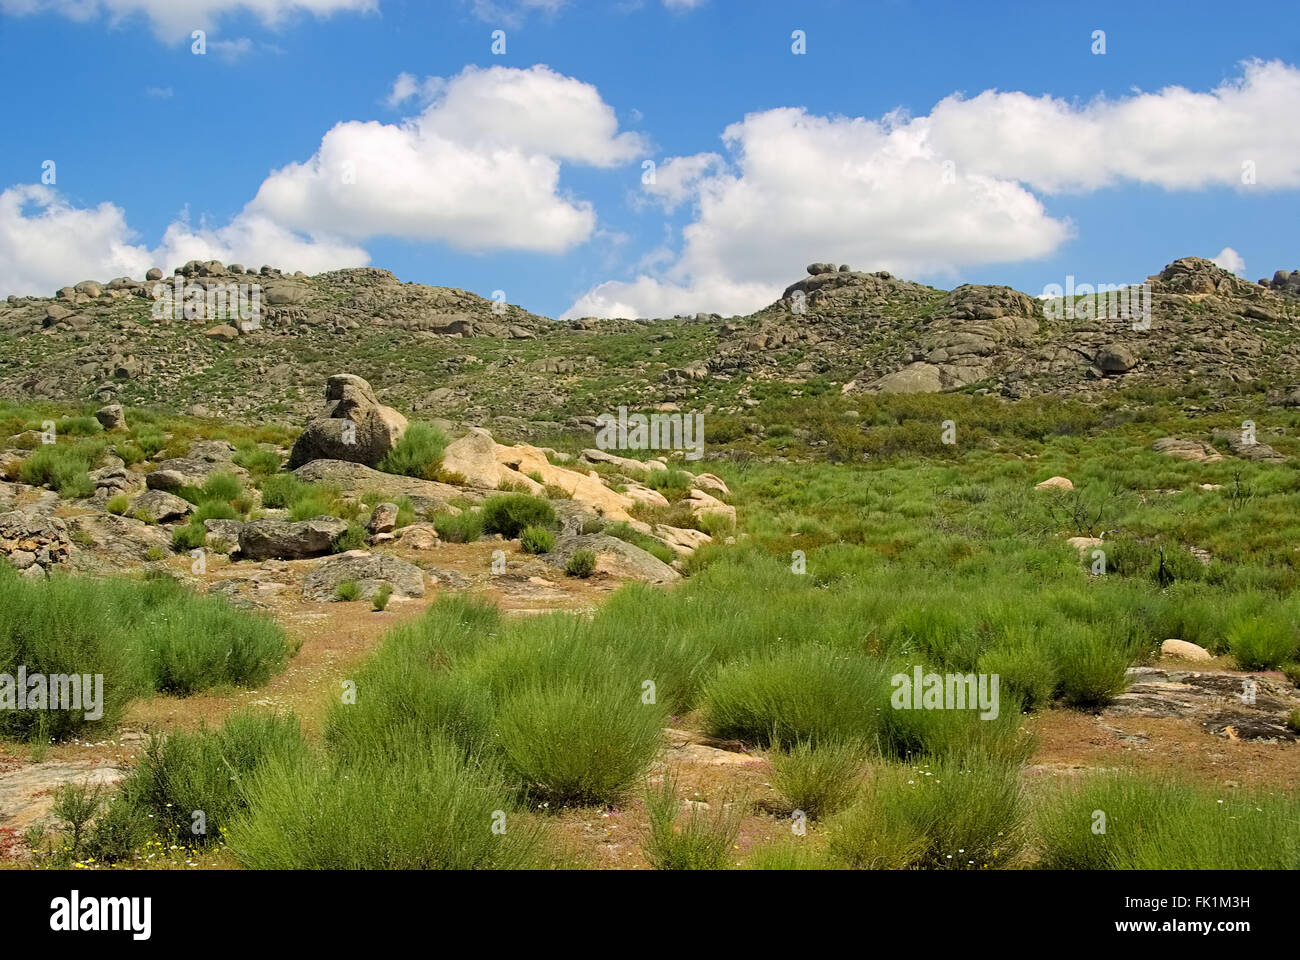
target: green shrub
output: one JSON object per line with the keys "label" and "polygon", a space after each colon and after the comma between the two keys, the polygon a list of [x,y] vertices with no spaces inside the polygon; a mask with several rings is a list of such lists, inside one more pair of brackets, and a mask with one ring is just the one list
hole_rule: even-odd
{"label": "green shrub", "polygon": [[1294,658],[1297,652],[1297,635],[1291,623],[1284,619],[1275,617],[1251,617],[1237,620],[1227,631],[1228,646],[1242,670],[1273,669]]}
{"label": "green shrub", "polygon": [[84,730],[112,729],[130,700],[150,690],[149,677],[121,615],[125,589],[117,583],[99,584],[89,579],[59,577],[35,583],[23,581],[7,565],[0,565],[0,672],[14,678],[22,666],[28,675],[102,675],[101,718],[86,720],[86,712],[96,712],[90,703],[95,687],[81,689],[83,710],[44,709],[33,699],[27,699],[28,709],[16,709],[16,692],[10,687],[6,709],[0,709],[0,734],[6,738],[37,741],[60,740]]}
{"label": "green shrub", "polygon": [[372,603],[373,609],[377,612],[381,612],[385,610],[393,592],[392,586],[386,582],[381,584],[372,596]]}
{"label": "green shrub", "polygon": [[430,424],[417,421],[409,424],[405,432],[395,448],[390,451],[378,465],[378,469],[387,473],[414,477],[429,480],[438,480],[444,451],[450,440],[441,429]]}
{"label": "green shrub", "polygon": [[261,482],[260,487],[262,503],[265,508],[286,508],[301,497],[309,487],[291,473],[267,475]]}
{"label": "green shrub", "polygon": [[555,535],[548,529],[538,526],[529,526],[522,531],[520,535],[521,547],[525,553],[534,554],[542,554],[549,553],[555,546]]}
{"label": "green shrub", "polygon": [[1019,695],[1023,709],[1028,710],[1042,709],[1050,705],[1057,687],[1057,664],[1051,652],[1042,645],[1026,643],[1018,646],[990,650],[983,654],[979,661],[979,673],[998,676],[1000,688]]}
{"label": "green shrub", "polygon": [[276,474],[280,468],[282,460],[281,456],[276,451],[263,448],[254,443],[246,443],[239,445],[233,457],[233,463],[247,470],[254,476]]}
{"label": "green shrub", "polygon": [[497,727],[500,743],[510,769],[530,793],[550,801],[576,804],[609,803],[619,799],[646,771],[661,742],[665,716],[663,707],[642,702],[640,687],[613,682],[581,684],[573,681],[554,685],[529,684],[513,692],[498,708]]}
{"label": "green shrub", "polygon": [[219,730],[211,731],[201,727],[196,733],[177,732],[151,738],[134,772],[121,786],[121,796],[132,807],[151,818],[158,836],[189,846],[221,842],[233,819],[247,805],[247,789],[257,769],[268,762],[302,757],[306,751],[297,718],[239,711],[230,715]]}
{"label": "green shrub", "polygon": [[289,645],[283,630],[270,619],[238,610],[219,597],[195,595],[185,590],[177,590],[171,600],[160,605],[134,628],[141,644],[149,653],[154,689],[184,696],[221,684],[232,684],[251,687],[263,684],[282,666],[289,654]]}
{"label": "green shrub", "polygon": [[1295,686],[1300,687],[1300,662],[1290,662],[1282,665],[1280,669],[1289,681]]}
{"label": "green shrub", "polygon": [[19,469],[20,482],[37,486],[46,486],[57,491],[63,499],[85,498],[94,494],[95,486],[89,475],[89,471],[98,462],[106,447],[104,440],[82,440],[74,443],[54,444],[43,444],[24,460]]}
{"label": "green shrub", "polygon": [[358,600],[361,595],[361,590],[359,584],[354,580],[345,580],[338,584],[334,592],[334,599],[341,602],[352,602]]}
{"label": "green shrub", "polygon": [[726,868],[740,828],[743,812],[741,803],[733,802],[705,810],[695,805],[688,806],[678,799],[675,779],[666,773],[659,788],[646,791],[646,806],[649,822],[643,836],[643,850],[647,860],[656,870],[718,870]]}
{"label": "green shrub", "polygon": [[476,541],[483,535],[483,519],[480,511],[467,509],[457,514],[443,513],[437,515],[432,519],[435,529],[441,539],[450,543],[464,543]]}
{"label": "green shrub", "polygon": [[554,529],[558,527],[558,520],[553,507],[548,501],[527,494],[513,493],[489,496],[482,506],[483,529],[487,534],[497,533],[508,539],[515,539],[526,527],[539,526]]}
{"label": "green shrub", "polygon": [[829,851],[848,867],[865,868],[983,869],[1013,865],[1024,843],[1026,810],[1018,766],[981,760],[953,758],[916,767],[891,765],[876,769],[860,801],[828,823]]}
{"label": "green shrub", "polygon": [[743,869],[758,870],[824,870],[834,866],[821,851],[812,847],[805,840],[790,840],[765,843],[753,848],[742,864]]}
{"label": "green shrub", "polygon": [[229,503],[238,499],[243,495],[243,486],[239,479],[234,475],[228,472],[217,472],[210,475],[200,489],[200,496],[197,502],[218,501]]}
{"label": "green shrub", "polygon": [[130,498],[124,494],[119,494],[109,499],[106,505],[106,511],[111,514],[119,516],[123,515],[129,507]]}
{"label": "green shrub", "polygon": [[369,535],[365,527],[359,523],[353,521],[348,523],[347,529],[331,549],[335,554],[363,548],[368,543]]}
{"label": "green shrub", "polygon": [[1102,631],[1072,624],[1063,626],[1052,642],[1060,684],[1060,696],[1068,705],[1086,708],[1104,705],[1127,687],[1127,670],[1136,658],[1136,651],[1127,644],[1121,643]]}
{"label": "green shrub", "polygon": [[567,575],[585,579],[590,577],[595,571],[597,564],[597,557],[594,551],[583,549],[574,552],[565,563],[565,574]]}
{"label": "green shrub", "polygon": [[204,546],[206,542],[207,532],[202,522],[192,520],[185,525],[176,527],[173,531],[171,541],[172,548],[178,552],[187,552]]}
{"label": "green shrub", "polygon": [[774,750],[769,757],[773,768],[772,785],[792,811],[801,811],[811,819],[820,820],[841,810],[851,802],[858,789],[860,775],[866,751],[861,744],[851,743],[844,744],[828,741],[816,746],[806,741],[798,741],[787,751]]}
{"label": "green shrub", "polygon": [[1300,802],[1291,796],[1266,794],[1253,790],[1223,790],[1167,780],[1144,780],[1126,774],[1091,777],[1081,786],[1063,790],[1039,803],[1036,821],[1043,866],[1051,869],[1194,870],[1293,870],[1300,859]]}
{"label": "green shrub", "polygon": [[816,746],[824,742],[879,741],[883,735],[884,711],[888,710],[889,686],[883,665],[862,656],[838,652],[819,645],[806,645],[794,648],[765,651],[750,660],[722,665],[701,695],[705,725],[714,736],[788,748],[806,740]]}
{"label": "green shrub", "polygon": [[250,869],[308,870],[428,870],[518,869],[537,866],[544,853],[544,834],[513,804],[513,789],[495,763],[466,760],[459,748],[437,738],[405,749],[397,755],[343,765],[300,758],[273,762],[259,772],[250,790],[248,809],[229,832],[229,847],[241,864]]}

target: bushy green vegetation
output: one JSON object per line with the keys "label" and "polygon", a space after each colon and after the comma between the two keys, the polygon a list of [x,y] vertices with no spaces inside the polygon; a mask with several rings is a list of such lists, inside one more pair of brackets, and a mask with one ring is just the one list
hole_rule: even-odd
{"label": "bushy green vegetation", "polygon": [[484,528],[483,517],[480,510],[467,509],[455,514],[447,512],[435,515],[432,521],[435,529],[441,539],[450,543],[464,543],[476,541],[482,536]]}
{"label": "bushy green vegetation", "polygon": [[565,571],[566,575],[584,579],[589,578],[595,571],[597,564],[597,557],[594,551],[583,549],[574,552],[565,563]]}
{"label": "bushy green vegetation", "polygon": [[0,711],[0,734],[19,739],[62,739],[86,729],[111,729],[131,700],[157,690],[185,695],[220,684],[256,685],[265,681],[285,660],[290,652],[283,632],[269,620],[235,610],[219,598],[199,596],[166,578],[143,581],[121,578],[98,580],[65,575],[34,583],[21,580],[6,567],[0,565],[0,673],[14,675],[20,665],[30,674],[103,674],[102,718],[87,721],[84,711],[33,709]]}
{"label": "bushy green vegetation", "polygon": [[1236,789],[1231,790],[1166,780],[1107,775],[1091,777],[1083,785],[1061,790],[1057,796],[1045,798],[1037,812],[1037,832],[1041,839],[1044,867],[1059,869],[1212,869],[1233,870],[1256,869],[1293,870],[1300,861],[1300,798]]}
{"label": "bushy green vegetation", "polygon": [[537,526],[553,529],[558,528],[558,519],[554,509],[547,500],[521,493],[508,493],[488,497],[481,508],[484,532],[500,534],[508,539],[515,539],[526,527]]}
{"label": "bushy green vegetation", "polygon": [[647,859],[654,868],[664,870],[720,870],[728,866],[740,827],[743,810],[742,804],[734,802],[703,808],[697,804],[685,805],[678,797],[675,779],[666,773],[658,787],[647,791],[645,803],[649,821],[643,840],[643,849]]}
{"label": "bushy green vegetation", "polygon": [[378,465],[378,469],[384,472],[430,480],[439,480],[443,454],[450,441],[446,434],[436,426],[418,421],[410,423],[396,447],[390,451]]}
{"label": "bushy green vegetation", "polygon": [[39,486],[48,486],[65,499],[82,498],[93,495],[95,486],[88,473],[97,464],[105,452],[106,444],[102,439],[87,439],[78,441],[42,444],[23,460],[17,478],[23,483]]}
{"label": "bushy green vegetation", "polygon": [[549,553],[555,546],[555,536],[553,532],[544,527],[532,525],[525,528],[520,534],[521,548],[525,553],[536,554]]}

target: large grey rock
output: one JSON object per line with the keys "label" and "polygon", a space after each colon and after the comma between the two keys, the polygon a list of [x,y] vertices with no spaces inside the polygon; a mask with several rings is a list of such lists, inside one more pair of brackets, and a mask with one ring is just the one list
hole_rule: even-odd
{"label": "large grey rock", "polygon": [[226,441],[199,441],[192,444],[186,457],[169,459],[161,462],[146,476],[146,484],[149,488],[172,492],[187,486],[201,487],[213,473],[230,473],[241,478],[246,478],[247,472],[233,463],[232,458],[234,447]]}
{"label": "large grey rock", "polygon": [[103,407],[96,411],[95,417],[105,430],[109,430],[126,427],[126,422],[124,408],[119,404],[112,404]]}
{"label": "large grey rock", "polygon": [[1119,374],[1127,372],[1137,365],[1138,359],[1133,350],[1122,344],[1111,344],[1100,349],[1094,356],[1094,363],[1105,374]]}
{"label": "large grey rock", "polygon": [[378,402],[368,382],[357,376],[342,374],[330,377],[325,387],[325,406],[320,415],[310,421],[295,443],[289,461],[290,470],[317,459],[345,460],[373,466],[385,457],[399,442],[407,427],[407,420],[397,411]]}
{"label": "large grey rock", "polygon": [[160,489],[150,489],[131,500],[127,511],[130,516],[137,516],[142,513],[157,523],[167,523],[187,516],[194,511],[193,503]]}
{"label": "large grey rock", "polygon": [[1199,441],[1170,437],[1165,437],[1156,440],[1152,445],[1152,450],[1161,453],[1194,462],[1212,463],[1221,461],[1223,457],[1212,445]]}
{"label": "large grey rock", "polygon": [[381,584],[388,583],[397,597],[422,597],[425,593],[424,575],[420,568],[396,557],[359,551],[352,551],[325,560],[311,571],[303,581],[303,595],[305,599],[323,602],[332,600],[339,584],[348,581],[357,582],[362,596],[368,599],[378,590]]}
{"label": "large grey rock", "polygon": [[348,529],[347,522],[336,518],[316,518],[311,520],[294,522],[265,519],[252,521],[244,525],[239,534],[239,547],[241,555],[247,559],[301,559],[328,554]]}
{"label": "large grey rock", "polygon": [[882,376],[867,386],[867,391],[889,394],[938,393],[942,388],[940,372],[936,366],[922,362],[915,362],[896,372]]}
{"label": "large grey rock", "polygon": [[562,537],[551,552],[542,556],[543,561],[562,570],[569,558],[579,550],[590,550],[598,556],[596,572],[612,578],[653,582],[670,582],[680,579],[680,574],[671,567],[641,548],[617,538],[604,534],[588,534]]}
{"label": "large grey rock", "polygon": [[440,508],[448,500],[466,494],[458,488],[444,483],[385,473],[358,463],[339,460],[314,460],[294,470],[293,474],[305,483],[322,483],[335,486],[345,495],[358,496],[369,491],[377,490],[393,497],[406,496],[410,498],[417,512]]}

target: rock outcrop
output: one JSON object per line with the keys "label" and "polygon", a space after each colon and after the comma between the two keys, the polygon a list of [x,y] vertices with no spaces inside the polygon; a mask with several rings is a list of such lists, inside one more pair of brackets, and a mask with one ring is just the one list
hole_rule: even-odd
{"label": "rock outcrop", "polygon": [[330,376],[325,388],[325,405],[321,413],[310,421],[293,446],[289,462],[290,469],[321,459],[342,460],[374,466],[396,447],[407,427],[407,419],[395,410],[379,403],[369,383],[360,377],[347,374]]}

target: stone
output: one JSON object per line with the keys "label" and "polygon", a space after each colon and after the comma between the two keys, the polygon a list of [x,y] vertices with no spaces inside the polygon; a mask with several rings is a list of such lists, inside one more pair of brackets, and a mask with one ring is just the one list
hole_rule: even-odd
{"label": "stone", "polygon": [[1054,476],[1035,485],[1035,490],[1051,490],[1072,491],[1074,487],[1073,483],[1067,478],[1060,476]]}
{"label": "stone", "polygon": [[440,539],[433,524],[415,523],[402,528],[397,533],[397,539],[401,546],[417,550],[427,550],[437,548],[440,544]]}
{"label": "stone", "polygon": [[689,496],[683,501],[690,509],[692,515],[697,517],[710,516],[722,516],[733,524],[736,520],[736,512],[735,507],[725,503],[702,490],[692,489]]}
{"label": "stone", "polygon": [[551,551],[540,558],[547,564],[562,570],[570,557],[579,550],[590,550],[597,555],[596,574],[616,579],[656,582],[672,582],[680,579],[680,574],[671,567],[641,548],[606,534],[587,534],[563,536]]}
{"label": "stone", "polygon": [[375,505],[367,524],[367,531],[373,534],[391,533],[396,527],[398,516],[398,507],[395,503],[385,502]]}
{"label": "stone", "polygon": [[1173,437],[1163,437],[1153,442],[1151,449],[1156,452],[1194,462],[1212,463],[1221,461],[1223,457],[1213,446],[1204,442]]}
{"label": "stone", "polygon": [[1208,661],[1214,659],[1212,654],[1204,648],[1196,644],[1179,639],[1165,639],[1160,647],[1162,655],[1193,661]]}
{"label": "stone", "polygon": [[105,430],[110,430],[127,427],[124,409],[121,404],[112,404],[103,407],[95,412],[95,417]]}
{"label": "stone", "polygon": [[314,460],[294,470],[293,474],[305,483],[322,483],[337,486],[344,495],[358,497],[365,492],[378,490],[389,496],[410,498],[417,512],[441,508],[447,500],[465,495],[465,491],[449,484],[384,473],[359,463],[337,460]]}
{"label": "stone", "polygon": [[333,600],[338,585],[346,581],[356,581],[363,598],[369,599],[383,583],[389,583],[396,597],[423,597],[425,593],[424,574],[419,568],[408,562],[385,554],[374,554],[361,551],[351,551],[325,560],[308,573],[303,583],[303,595],[305,599],[321,602]]}
{"label": "stone", "polygon": [[194,511],[194,505],[188,501],[163,490],[154,488],[150,489],[133,499],[128,507],[127,515],[136,516],[142,513],[157,523],[166,523],[186,517]]}
{"label": "stone", "polygon": [[238,339],[239,335],[239,330],[234,326],[227,324],[222,324],[211,327],[203,333],[207,338],[225,342],[232,342]]}
{"label": "stone", "polygon": [[149,269],[145,276],[146,281],[154,282],[162,280],[163,276],[163,271],[159,268],[155,267]]}
{"label": "stone", "polygon": [[1121,374],[1127,372],[1137,365],[1138,359],[1134,352],[1126,346],[1121,344],[1113,344],[1101,348],[1094,356],[1094,363],[1104,374]]}
{"label": "stone", "polygon": [[882,376],[866,386],[867,392],[876,392],[888,394],[911,394],[939,392],[942,388],[940,372],[937,366],[923,362],[913,362],[899,371]]}
{"label": "stone", "polygon": [[1104,541],[1100,538],[1077,536],[1067,538],[1066,543],[1079,551],[1081,555],[1088,556],[1094,548],[1101,547]]}
{"label": "stone", "polygon": [[302,559],[330,553],[335,545],[348,529],[347,521],[330,517],[294,522],[266,519],[255,520],[244,525],[239,534],[239,549],[241,556],[247,559]]}
{"label": "stone", "polygon": [[395,410],[378,402],[368,382],[354,375],[343,374],[331,376],[326,382],[325,406],[321,414],[310,421],[293,446],[288,467],[294,469],[313,460],[324,459],[343,460],[374,466],[396,446],[407,428],[407,419]]}
{"label": "stone", "polygon": [[693,484],[700,489],[715,494],[720,494],[723,496],[730,496],[730,490],[722,479],[710,473],[703,473],[695,476]]}

